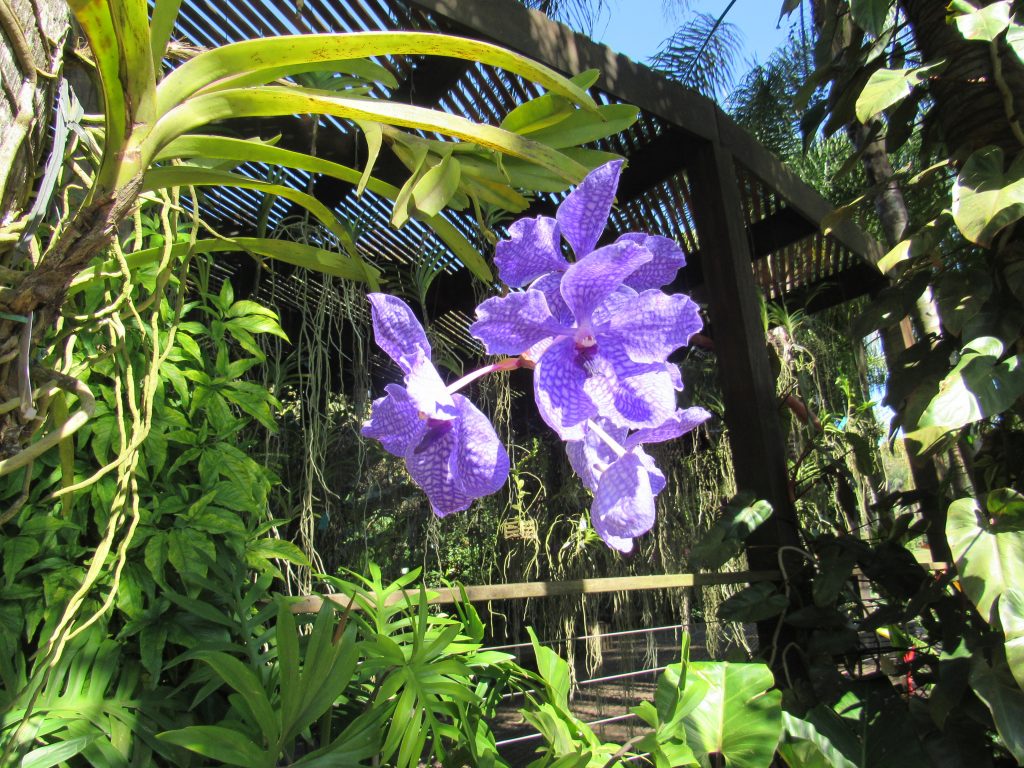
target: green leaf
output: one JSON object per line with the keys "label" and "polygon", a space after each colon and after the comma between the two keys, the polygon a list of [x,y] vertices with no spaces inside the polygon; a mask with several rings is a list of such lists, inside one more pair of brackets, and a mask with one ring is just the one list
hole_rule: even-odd
{"label": "green leaf", "polygon": [[247,549],[247,560],[250,564],[268,559],[280,559],[304,567],[311,567],[309,560],[299,547],[292,542],[281,539],[265,538],[250,543]]}
{"label": "green leaf", "polygon": [[767,582],[761,582],[745,588],[731,596],[719,605],[717,615],[718,619],[722,621],[755,622],[778,616],[786,607],[788,603],[786,596],[778,591],[775,585]]}
{"label": "green leaf", "polygon": [[909,261],[913,261],[932,254],[948,231],[951,223],[951,216],[946,212],[924,226],[910,237],[900,242],[881,258],[877,265],[880,272],[886,274],[900,264]]}
{"label": "green leaf", "polygon": [[970,12],[958,15],[954,19],[955,25],[963,37],[967,39],[990,42],[1007,29],[1010,23],[1010,0],[1001,0]]}
{"label": "green leaf", "polygon": [[162,62],[179,12],[182,0],[155,0],[153,5],[150,26],[150,45],[154,71],[159,72],[162,66]]}
{"label": "green leaf", "polygon": [[281,197],[305,208],[344,244],[350,255],[356,253],[350,232],[341,224],[332,210],[311,195],[287,186],[267,182],[226,171],[186,165],[152,168],[145,175],[143,181],[143,192],[166,188],[192,186],[211,186],[234,187],[259,191],[271,196]]}
{"label": "green leaf", "polygon": [[[190,135],[177,138],[160,152],[157,159],[170,159],[176,157],[216,157],[235,160],[264,162],[328,175],[358,186],[364,181],[362,175],[354,169],[305,154],[251,141],[223,137]],[[441,216],[425,217],[417,211],[413,216],[428,225],[475,276],[487,283],[494,281],[489,266],[463,234]],[[365,188],[394,202],[399,196],[399,188],[369,176]],[[575,158],[574,150],[562,153]],[[544,171],[531,164],[524,164],[529,168]],[[567,183],[562,181],[558,191],[564,189]],[[361,121],[359,125],[370,125]]]}
{"label": "green leaf", "polygon": [[1019,687],[1024,689],[1024,591],[1014,587],[1008,587],[999,598],[998,607],[1000,621],[1005,638],[1005,650],[1008,666]]}
{"label": "green leaf", "polygon": [[[860,747],[855,736],[840,716],[833,710],[821,704],[808,711],[804,718],[798,718],[787,712],[782,713],[784,742],[791,743],[806,742],[813,746],[823,759],[823,765],[835,768],[859,768],[856,759],[859,755]],[[795,765],[791,764],[791,768],[804,768],[801,764]]]}
{"label": "green leaf", "polygon": [[280,727],[276,714],[256,673],[237,659],[223,652],[208,651],[198,653],[197,657],[208,664],[224,682],[241,695],[263,736],[270,747],[275,747],[280,735]]}
{"label": "green leaf", "polygon": [[969,682],[974,691],[989,709],[1003,743],[1020,765],[1024,763],[1024,693],[1015,682],[1004,658],[997,654],[992,667],[988,664],[979,650],[972,656]]}
{"label": "green leaf", "polygon": [[51,768],[67,761],[79,754],[101,735],[97,732],[89,735],[65,739],[36,749],[27,754],[19,764],[20,768]]}
{"label": "green leaf", "polygon": [[[266,238],[235,237],[237,238],[200,240],[193,245],[195,253],[247,252],[270,258],[304,268],[346,279],[378,285],[379,271],[364,262],[357,261],[346,255],[299,243]],[[121,275],[114,261],[84,270],[73,280],[69,293],[75,294],[113,274]],[[159,261],[163,255],[163,248],[151,248],[125,255],[130,268],[134,270]],[[171,246],[172,257],[181,258],[190,251],[190,243],[178,243]]]}
{"label": "green leaf", "polygon": [[991,491],[985,495],[985,507],[989,516],[996,520],[1000,530],[1024,530],[1024,494],[1010,488],[1000,488]]}
{"label": "green leaf", "polygon": [[[940,383],[939,392],[927,406],[918,421],[918,429],[937,428],[943,431],[950,431],[971,423],[1000,414],[1015,403],[1024,393],[1024,371],[1021,367],[1024,356],[1018,355],[1000,361],[1003,351],[1003,343],[994,337],[981,337],[971,341],[963,348],[959,362]],[[915,432],[907,436],[915,440]]]}
{"label": "green leaf", "polygon": [[859,122],[865,123],[878,114],[909,96],[913,88],[935,72],[945,66],[943,62],[922,67],[903,69],[878,69],[871,75],[856,101],[856,115]]}
{"label": "green leaf", "polygon": [[189,131],[212,122],[228,118],[288,116],[299,113],[322,114],[357,121],[373,121],[396,126],[433,132],[474,143],[482,147],[536,163],[574,183],[580,181],[586,174],[585,168],[554,148],[493,126],[478,124],[460,116],[429,109],[377,99],[361,99],[345,97],[332,92],[317,91],[296,86],[265,86],[245,89],[232,89],[194,97],[163,116],[153,128],[142,149],[144,159],[152,156],[171,140]]}
{"label": "green leaf", "polygon": [[[572,103],[567,99],[556,94],[547,93],[523,103],[508,113],[499,125],[504,129],[522,134],[527,134],[554,125],[569,116],[573,111]],[[590,69],[575,76],[570,80],[583,89],[590,88],[600,76],[600,70]]]}
{"label": "green leaf", "polygon": [[1020,62],[1024,64],[1024,26],[1018,24],[1011,21],[1006,36],[1006,41],[1008,45],[1015,54]]}
{"label": "green leaf", "polygon": [[357,196],[361,196],[372,177],[372,171],[378,157],[382,145],[383,137],[382,127],[380,123],[363,121],[357,121],[357,124],[362,131],[367,143],[367,155],[362,174],[357,185]]}
{"label": "green leaf", "polygon": [[855,23],[867,32],[875,37],[879,37],[884,30],[893,5],[892,0],[850,0],[850,12]]}
{"label": "green leaf", "polygon": [[3,570],[4,580],[9,584],[14,582],[18,573],[25,564],[38,553],[40,546],[37,539],[26,536],[16,536],[5,541],[2,548],[3,552]]}
{"label": "green leaf", "polygon": [[582,89],[553,70],[526,57],[495,45],[467,38],[419,32],[364,32],[356,34],[326,34],[262,38],[230,44],[204,52],[181,65],[160,84],[158,91],[158,112],[162,115],[202,88],[221,79],[242,73],[297,64],[385,56],[441,55],[502,68],[531,80],[590,109],[597,107],[592,98]]}
{"label": "green leaf", "polygon": [[728,561],[740,553],[743,540],[754,530],[766,521],[772,515],[772,507],[767,501],[761,500],[754,501],[749,495],[740,494],[724,506],[720,517],[711,528],[691,550],[689,560],[693,567],[715,570],[720,568]]}
{"label": "green leaf", "polygon": [[955,223],[968,240],[987,247],[1001,230],[1024,216],[1024,153],[1019,154],[1009,168],[1005,170],[1004,154],[1002,148],[989,146],[975,151],[964,164],[955,181],[952,194],[952,210]]}
{"label": "green leaf", "polygon": [[700,679],[708,685],[707,693],[695,709],[684,718],[688,744],[705,765],[709,755],[717,753],[724,758],[725,764],[737,768],[769,768],[782,731],[781,691],[771,689],[775,682],[771,672],[764,664],[737,664],[726,662],[690,662],[687,680]]}
{"label": "green leaf", "polygon": [[567,117],[554,125],[529,133],[529,138],[557,149],[567,148],[589,143],[616,134],[629,128],[638,119],[639,111],[635,106],[623,104],[612,104],[599,107],[597,113],[577,109]]}
{"label": "green leaf", "polygon": [[953,502],[947,512],[946,536],[958,570],[962,589],[977,607],[983,618],[991,624],[996,621],[995,608],[996,600],[1010,588],[1024,583],[1024,533],[1017,531],[999,531],[985,519],[975,498],[964,498]]}
{"label": "green leaf", "polygon": [[268,768],[274,765],[276,756],[262,750],[248,738],[237,731],[224,727],[199,725],[157,734],[161,740],[231,766],[240,766],[244,768]]}
{"label": "green leaf", "polygon": [[69,0],[69,7],[88,42],[93,55],[102,93],[104,124],[104,152],[96,180],[100,193],[113,189],[120,159],[120,150],[124,147],[129,127],[129,112],[127,108],[125,87],[121,80],[122,63],[118,38],[111,17],[109,4],[94,2],[90,0]]}
{"label": "green leaf", "polygon": [[979,269],[968,269],[963,271],[947,272],[940,276],[935,285],[935,292],[942,324],[946,329],[957,336],[961,335],[968,322],[979,314],[992,293],[992,283],[987,271]]}
{"label": "green leaf", "polygon": [[448,155],[421,177],[412,188],[411,194],[414,205],[420,212],[429,217],[436,216],[447,205],[458,188],[461,175],[461,167],[458,161]]}

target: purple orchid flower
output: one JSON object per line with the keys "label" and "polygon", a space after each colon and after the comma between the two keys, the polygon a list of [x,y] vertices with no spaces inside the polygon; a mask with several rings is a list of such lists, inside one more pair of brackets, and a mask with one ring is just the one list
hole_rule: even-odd
{"label": "purple orchid flower", "polygon": [[[584,421],[603,416],[616,426],[634,429],[655,427],[671,417],[676,408],[675,391],[682,387],[678,367],[666,362],[669,355],[703,327],[696,305],[685,294],[667,295],[653,287],[670,281],[683,261],[681,252],[671,240],[636,234],[625,235],[612,244],[594,250],[607,219],[618,182],[621,160],[597,168],[559,205],[556,220],[541,218],[512,225],[513,238],[499,245],[496,260],[500,274],[514,286],[533,281],[528,290],[486,300],[477,309],[478,320],[469,328],[491,354],[523,355],[536,361],[535,398],[542,417],[564,440],[581,440]],[[571,264],[561,256],[558,239],[561,232],[578,258]]]}
{"label": "purple orchid flower", "polygon": [[705,409],[695,407],[676,411],[671,418],[655,428],[638,430],[630,435],[625,428],[614,426],[606,420],[591,420],[583,427],[583,439],[567,443],[567,452],[571,465],[594,496],[591,512],[591,520],[596,532],[610,547],[624,553],[632,552],[634,539],[650,530],[655,520],[655,498],[666,485],[665,478],[652,459],[642,448],[642,444],[668,441],[691,431],[711,416]]}
{"label": "purple orchid flower", "polygon": [[[543,216],[515,221],[508,229],[510,238],[497,243],[494,260],[501,280],[511,288],[525,287],[547,275],[561,276],[571,265],[562,254],[561,237],[568,242],[577,260],[582,259],[593,251],[609,217],[622,170],[623,161],[617,159],[595,169],[561,203],[554,218]],[[668,237],[638,233],[627,233],[618,238],[617,243],[628,241],[640,244],[652,252],[651,260],[626,277],[622,283],[638,291],[662,287],[672,282],[680,268],[685,266],[685,255],[676,242]],[[548,284],[530,286],[543,290]]]}
{"label": "purple orchid flower", "polygon": [[404,459],[410,476],[424,490],[436,515],[440,517],[467,509],[474,499],[494,493],[504,485],[509,472],[509,457],[488,419],[466,398],[449,390],[430,361],[431,348],[423,329],[410,308],[400,299],[382,294],[369,294],[375,339],[382,350],[397,363],[405,376],[405,387],[390,383],[386,388],[387,395],[373,402],[370,420],[364,424],[360,434],[379,440],[387,451]]}

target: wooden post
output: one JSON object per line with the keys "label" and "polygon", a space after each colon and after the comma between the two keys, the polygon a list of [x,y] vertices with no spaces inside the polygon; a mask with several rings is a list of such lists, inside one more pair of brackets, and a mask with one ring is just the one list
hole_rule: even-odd
{"label": "wooden post", "polygon": [[[797,514],[789,492],[785,443],[778,413],[778,402],[751,264],[751,247],[744,219],[733,154],[716,142],[708,142],[702,150],[694,153],[687,170],[692,191],[694,215],[719,368],[719,374],[737,486],[771,502],[775,513],[747,541],[748,566],[753,570],[778,570],[780,546],[799,546]],[[759,644],[766,652],[776,638],[776,620],[758,624]],[[787,572],[800,570],[800,554],[794,551],[795,559],[787,557],[783,564]]]}

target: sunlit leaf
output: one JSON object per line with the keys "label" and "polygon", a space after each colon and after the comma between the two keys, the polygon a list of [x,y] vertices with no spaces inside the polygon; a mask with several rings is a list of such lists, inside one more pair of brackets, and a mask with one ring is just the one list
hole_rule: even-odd
{"label": "sunlit leaf", "polygon": [[951,503],[947,513],[946,535],[960,576],[960,583],[963,590],[976,606],[987,622],[994,623],[996,619],[994,607],[997,599],[1009,589],[1024,584],[1024,533],[1016,530],[1001,530],[987,519],[974,498],[964,498]]}
{"label": "sunlit leaf", "polygon": [[927,66],[904,69],[879,69],[871,75],[856,101],[856,118],[862,123],[867,123],[871,118],[910,95],[912,88],[922,82],[945,66],[944,62]]}
{"label": "sunlit leaf", "polygon": [[1005,227],[1024,216],[1024,153],[1019,154],[1006,170],[1003,151],[1000,147],[986,147],[973,153],[966,162],[958,175],[953,188],[953,215],[957,226],[966,238],[979,245],[988,246],[996,235]]}
{"label": "sunlit leaf", "polygon": [[965,10],[969,8],[970,10],[954,17],[955,26],[966,39],[991,42],[1009,26],[1010,20],[1010,0],[1000,0],[976,9],[966,3],[954,3],[954,9],[959,6]]}

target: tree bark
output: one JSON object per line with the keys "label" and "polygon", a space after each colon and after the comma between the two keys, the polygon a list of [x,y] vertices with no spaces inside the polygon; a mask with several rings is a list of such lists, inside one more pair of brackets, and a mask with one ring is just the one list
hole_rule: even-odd
{"label": "tree bark", "polygon": [[[1000,146],[1010,159],[1023,149],[1012,133],[1001,94],[994,80],[990,50],[984,43],[964,39],[955,27],[946,22],[946,3],[933,0],[900,0],[899,5],[912,29],[915,41],[926,63],[944,59],[948,65],[930,84],[930,92],[935,101],[935,108],[929,111],[929,126],[948,147],[950,156],[960,163],[974,150],[990,145]],[[1002,65],[1003,77],[1013,94],[1024,100],[1024,68],[1012,53],[1000,43],[998,55]],[[976,0],[975,5],[988,5],[996,0]]]}

